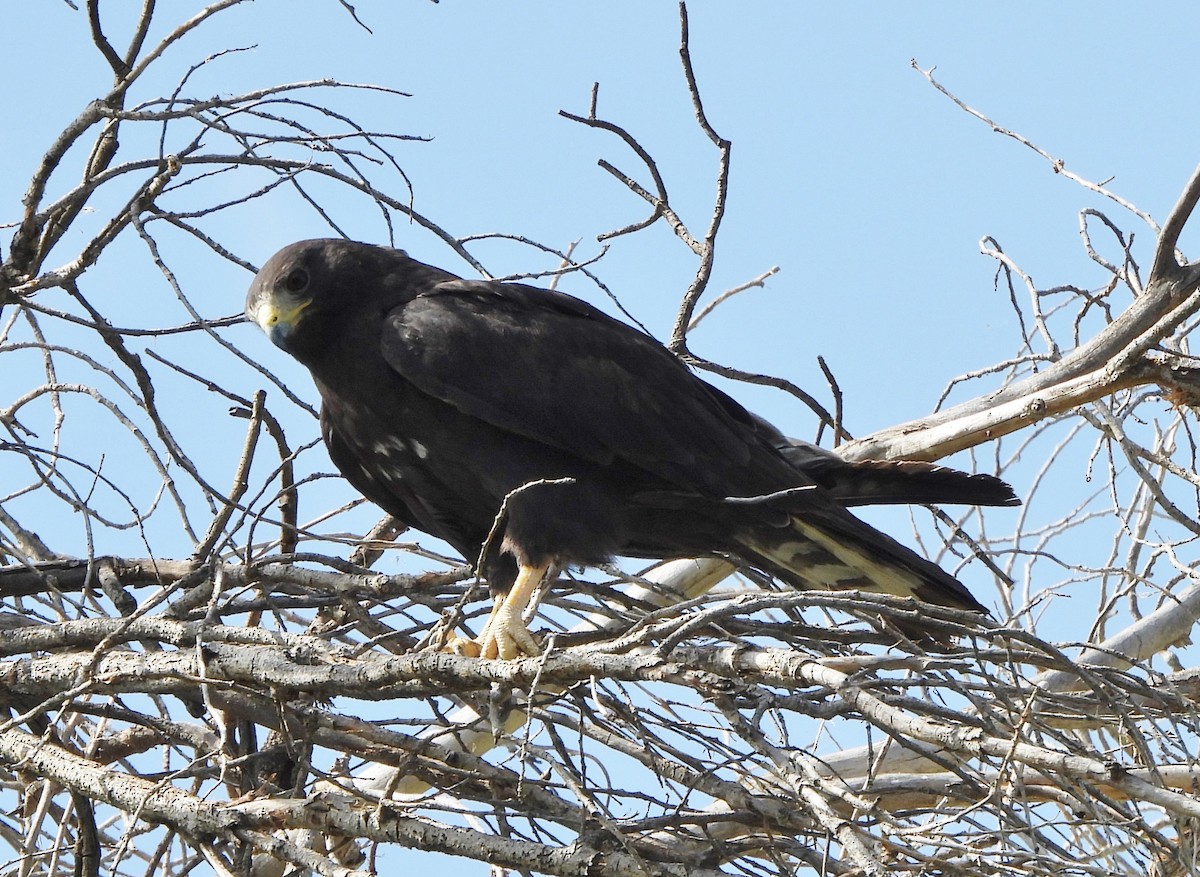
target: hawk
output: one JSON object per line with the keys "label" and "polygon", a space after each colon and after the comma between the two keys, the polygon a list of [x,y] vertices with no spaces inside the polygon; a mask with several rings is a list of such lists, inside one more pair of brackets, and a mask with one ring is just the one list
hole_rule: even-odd
{"label": "hawk", "polygon": [[334,238],[290,244],[264,263],[249,289],[245,312],[277,345],[309,369],[321,399],[321,430],[332,461],[354,487],[397,519],[447,542],[471,561],[480,558],[495,604],[478,639],[460,650],[500,659],[539,652],[521,616],[539,583],[553,568],[604,563],[615,556],[660,558],[722,554],[805,589],[850,589],[910,596],[938,605],[986,612],[958,579],[853,515],[846,507],[871,502],[959,502],[980,505],[1017,505],[1011,488],[995,477],[962,473],[925,463],[847,463],[828,451],[789,439],[693,372],[654,338],[569,295],[517,283],[463,279],[389,248]]}

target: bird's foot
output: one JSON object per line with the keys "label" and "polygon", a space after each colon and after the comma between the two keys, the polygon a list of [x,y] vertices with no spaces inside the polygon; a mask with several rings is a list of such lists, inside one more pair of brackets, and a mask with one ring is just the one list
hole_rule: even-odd
{"label": "bird's foot", "polygon": [[443,650],[460,656],[507,660],[523,657],[541,655],[542,649],[517,612],[505,604],[499,604],[475,641],[455,637],[446,643]]}
{"label": "bird's foot", "polygon": [[484,658],[496,658],[507,660],[523,657],[540,655],[542,651],[540,646],[517,613],[504,612],[503,607],[485,628],[476,643],[480,650],[480,656]]}
{"label": "bird's foot", "polygon": [[466,657],[479,657],[482,651],[480,641],[468,639],[458,636],[452,636],[442,647],[440,651]]}
{"label": "bird's foot", "polygon": [[523,615],[537,587],[547,574],[549,563],[532,566],[522,564],[512,588],[506,593],[496,595],[493,608],[479,636],[473,642],[456,637],[446,644],[443,650],[464,656],[506,660],[527,656],[536,656],[542,653],[541,647],[525,625]]}

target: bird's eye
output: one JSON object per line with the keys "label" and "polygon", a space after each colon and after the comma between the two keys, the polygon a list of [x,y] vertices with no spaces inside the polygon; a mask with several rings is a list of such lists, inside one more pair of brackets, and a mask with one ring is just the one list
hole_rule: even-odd
{"label": "bird's eye", "polygon": [[283,288],[288,292],[294,294],[299,293],[305,290],[309,283],[309,274],[307,270],[298,267],[291,270],[286,276],[283,281]]}

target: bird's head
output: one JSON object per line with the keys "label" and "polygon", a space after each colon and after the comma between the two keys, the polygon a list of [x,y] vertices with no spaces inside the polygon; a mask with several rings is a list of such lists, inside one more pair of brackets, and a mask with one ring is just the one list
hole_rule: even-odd
{"label": "bird's head", "polygon": [[265,332],[274,344],[304,362],[318,352],[323,338],[333,331],[340,315],[345,314],[351,301],[360,301],[380,284],[369,282],[372,277],[387,276],[377,263],[389,255],[403,257],[403,252],[342,239],[313,239],[290,244],[268,259],[253,279],[246,300],[245,315]]}
{"label": "bird's head", "polygon": [[354,320],[381,321],[385,312],[441,281],[455,278],[452,274],[411,260],[402,250],[339,239],[313,239],[290,244],[268,259],[253,279],[246,300],[245,315],[259,326],[273,343],[310,367],[328,344]]}
{"label": "bird's head", "polygon": [[327,279],[328,259],[325,254],[331,241],[304,241],[287,246],[278,252],[265,263],[256,275],[248,292],[245,309],[246,316],[260,327],[277,346],[294,353],[294,342],[303,334],[301,327],[307,316],[311,315],[323,279]]}

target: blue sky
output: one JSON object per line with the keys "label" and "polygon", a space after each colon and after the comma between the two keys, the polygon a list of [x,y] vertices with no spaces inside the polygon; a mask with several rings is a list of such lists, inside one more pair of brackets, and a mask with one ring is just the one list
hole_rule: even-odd
{"label": "blue sky", "polygon": [[[1172,75],[1170,59],[1188,57],[1176,6],[1125,10],[1115,4],[1007,5],[1001,11],[973,5],[785,4],[701,4],[691,7],[693,53],[710,120],[734,145],[731,197],[712,288],[716,292],[779,265],[770,286],[728,306],[695,339],[698,352],[749,369],[785,375],[806,386],[822,386],[814,355],[824,354],[847,392],[850,429],[861,434],[925,412],[947,378],[1012,353],[1010,311],[991,289],[992,262],[976,252],[980,236],[992,234],[1044,285],[1096,280],[1078,247],[1077,210],[1101,201],[1053,174],[1041,159],[956,109],[908,65],[913,57],[964,99],[1093,179],[1115,178],[1112,188],[1159,217],[1170,207],[1195,160],[1179,118],[1188,77]],[[404,149],[402,161],[416,188],[416,205],[457,233],[508,231],[593,253],[595,234],[644,216],[645,206],[594,165],[600,156],[643,178],[638,162],[613,139],[562,120],[556,110],[584,111],[592,82],[600,81],[600,112],[635,133],[659,160],[673,200],[696,231],[708,221],[715,168],[713,151],[693,124],[676,56],[677,16],[674,3],[554,4],[414,3],[358,5],[374,37],[354,27],[334,4],[327,4],[319,31],[294,27],[255,37],[265,52],[289,55],[271,74],[287,79],[325,76],[384,83],[413,93],[392,122],[402,131],[431,135],[434,142]],[[605,278],[651,330],[664,334],[694,262],[664,228],[616,243]],[[528,253],[516,247],[481,248],[497,271],[526,270]],[[313,217],[306,226],[286,223],[264,231],[264,249],[322,230]],[[776,416],[794,434],[811,434],[808,414],[784,401]],[[428,258],[446,260],[434,244],[401,228],[399,243]],[[757,406],[778,404],[759,391],[746,390]]]}
{"label": "blue sky", "polygon": [[[1045,160],[957,108],[910,66],[913,59],[966,102],[1157,217],[1165,217],[1197,159],[1191,134],[1188,5],[1052,4],[738,4],[699,3],[690,6],[692,54],[708,118],[733,145],[730,195],[709,296],[779,266],[767,285],[725,303],[691,338],[695,352],[731,366],[785,377],[830,403],[815,357],[824,356],[845,393],[846,426],[858,436],[929,413],[949,379],[1013,356],[1019,334],[1006,294],[993,289],[994,261],[978,254],[979,238],[991,234],[1040,286],[1100,284],[1102,276],[1080,247],[1078,211],[1097,207],[1138,236],[1143,263],[1152,237],[1138,220],[1054,172]],[[233,8],[163,55],[160,79],[146,81],[133,102],[165,93],[196,60],[235,47],[191,75],[193,95],[233,94],[280,82],[333,78],[399,89],[407,98],[341,90],[313,93],[375,130],[431,138],[395,144],[395,155],[413,185],[414,207],[458,236],[502,231],[594,256],[597,235],[646,216],[646,206],[595,164],[601,157],[645,182],[644,168],[616,138],[562,119],[557,111],[586,112],[593,83],[599,82],[599,115],[624,126],[656,157],[675,208],[697,234],[709,223],[716,170],[716,152],[695,125],[678,60],[678,15],[675,3],[358,2],[368,34],[337,3],[266,0]],[[109,80],[87,37],[86,17],[53,0],[0,11],[0,53],[10,85],[5,104],[22,133],[4,138],[0,222],[16,219],[27,179],[51,140]],[[631,313],[664,338],[696,261],[662,223],[645,233],[615,239],[598,272]],[[127,234],[85,279],[84,289],[118,325],[165,326],[188,321],[136,238]],[[156,367],[175,432],[215,484],[226,484],[243,446],[244,422],[225,417],[226,402]],[[283,196],[218,215],[206,227],[255,264],[289,241],[331,233],[316,212]],[[198,311],[211,318],[239,312],[249,274],[164,236],[164,249]],[[94,466],[146,466],[105,412],[83,413],[63,429],[64,445]],[[196,335],[142,344],[250,396],[264,381]],[[801,404],[771,389],[725,384],[738,398],[796,436],[813,437],[816,420]],[[308,375],[245,324],[223,331],[223,337],[269,367],[310,403],[316,400]],[[552,267],[546,257],[513,242],[480,242],[471,249],[497,275]],[[329,210],[349,235],[377,243],[388,239],[378,213],[362,200],[331,195]],[[422,259],[466,272],[458,257],[416,225],[395,226],[395,242]],[[172,515],[162,511],[145,526],[159,554],[190,551]],[[296,446],[316,436],[316,424],[273,392],[270,401]],[[106,215],[100,199],[50,259],[65,263]],[[1061,472],[1064,504],[1091,490],[1083,460]],[[143,553],[136,531],[100,531],[98,550]],[[40,361],[30,354],[6,358],[5,373],[37,385]],[[72,75],[30,75],[47,69],[47,45],[71,55]],[[58,550],[82,553],[86,535],[79,517],[71,517]],[[7,455],[0,462],[0,484],[23,484],[28,467]],[[611,308],[599,290],[573,276],[561,288]],[[126,125],[121,138],[128,151],[159,134]],[[300,461],[303,472],[332,470],[319,446]],[[989,603],[991,576],[969,568],[967,582]],[[43,437],[53,429],[51,411],[25,421]],[[160,481],[147,467],[141,506],[152,502]],[[128,24],[112,13],[104,29],[118,44]],[[909,526],[901,512],[875,513],[897,533]],[[352,489],[330,482],[331,507],[354,497]],[[232,197],[256,184],[236,177],[219,183]],[[155,37],[184,16],[163,6]],[[58,290],[37,297],[47,307],[72,307]],[[59,192],[79,179],[73,165],[53,181]],[[376,512],[366,507],[344,529],[368,527]],[[62,344],[83,343],[68,327],[54,327]],[[1044,497],[1031,511],[1054,518],[1054,501]],[[400,178],[391,177],[391,194],[408,197]],[[1015,512],[996,511],[989,518],[1006,526]],[[1044,459],[1036,451],[1025,454],[1030,472]]]}
{"label": "blue sky", "polygon": [[[994,262],[978,253],[979,238],[991,234],[1040,286],[1100,284],[1102,276],[1079,246],[1078,212],[1097,206],[1149,244],[1150,234],[1109,202],[1054,173],[1043,159],[958,109],[909,65],[912,58],[968,103],[1043,147],[1077,173],[1094,178],[1161,219],[1196,161],[1185,114],[1190,99],[1184,5],[1008,4],[999,9],[963,4],[739,4],[697,3],[690,10],[692,52],[709,119],[733,145],[730,197],[709,296],[779,266],[768,286],[729,301],[691,339],[696,353],[739,368],[786,377],[829,402],[816,357],[824,356],[845,393],[846,426],[857,436],[928,413],[949,379],[1012,356],[1017,346],[1017,325],[1004,293],[993,290]],[[251,49],[219,58],[192,76],[193,94],[232,93],[280,82],[330,78],[389,86],[412,97],[338,91],[315,94],[374,129],[432,138],[398,144],[394,152],[413,185],[414,207],[458,236],[502,231],[562,248],[577,240],[579,258],[597,253],[596,235],[646,216],[646,205],[595,165],[600,157],[645,181],[639,161],[615,138],[562,119],[559,109],[585,113],[593,82],[598,82],[600,116],[623,125],[656,157],[676,209],[698,234],[710,219],[716,153],[695,125],[677,57],[678,16],[675,3],[553,4],[433,3],[357,3],[368,34],[336,2],[258,2],[231,9],[164,56],[161,83],[171,84],[198,59],[231,47]],[[45,144],[96,91],[87,75],[103,66],[86,48],[84,18],[58,2],[7,8],[3,23],[11,82],[43,60],[46,29],[78,49],[78,71],[8,95],[25,131],[4,145],[9,171],[0,182],[0,202],[15,206]],[[631,312],[662,338],[696,267],[694,257],[662,225],[613,242],[599,273]],[[331,233],[322,219],[296,200],[273,199],[215,219],[212,228],[255,264],[289,241]],[[138,241],[119,241],[108,264],[123,292],[103,297],[113,321],[152,326],[184,322],[184,310],[155,311],[162,283]],[[184,282],[203,314],[237,313],[249,277],[242,269],[204,259]],[[730,392],[795,436],[813,437],[816,421],[804,407],[774,391],[738,384]],[[224,335],[314,400],[306,373],[244,325]],[[486,242],[472,248],[494,274],[546,269],[546,258],[517,244]],[[350,236],[386,242],[387,228],[363,201],[332,198],[330,210]],[[241,423],[212,419],[213,437],[191,452],[216,455],[213,478],[223,481],[241,449]],[[465,272],[468,267],[420,227],[400,223],[395,242],[420,258]],[[219,357],[206,361],[206,372],[250,393],[262,380]],[[573,277],[561,287],[608,307],[598,290]],[[96,272],[93,289],[107,289],[115,280]],[[164,6],[158,33],[174,22]],[[115,41],[123,22],[105,19]],[[311,419],[292,433],[313,435]],[[137,99],[159,94],[150,81]],[[312,468],[329,471],[318,450]],[[408,197],[398,177],[392,194]],[[235,179],[230,193],[251,188]]]}
{"label": "blue sky", "polygon": [[[709,118],[734,145],[730,203],[711,290],[718,291],[779,265],[769,286],[730,304],[695,337],[696,351],[739,367],[784,375],[807,387],[823,386],[814,355],[825,355],[847,394],[849,427],[858,435],[925,412],[948,377],[1012,353],[1010,312],[991,288],[992,262],[976,253],[979,237],[991,233],[1044,285],[1095,278],[1078,247],[1077,210],[1104,202],[1052,173],[1041,159],[958,110],[908,65],[914,58],[967,102],[1030,138],[1090,179],[1114,178],[1112,188],[1158,217],[1164,215],[1192,167],[1182,69],[1187,52],[1180,4],[1129,9],[1117,4],[1007,4],[1000,10],[965,4],[819,6],[777,3],[728,6],[702,2],[691,7],[692,49]],[[457,234],[502,231],[595,253],[594,235],[645,215],[644,205],[594,165],[600,156],[643,178],[638,162],[614,139],[559,118],[557,110],[585,111],[592,82],[600,82],[600,113],[636,134],[657,158],[679,211],[696,231],[707,223],[715,168],[713,151],[694,126],[676,56],[677,16],[674,3],[553,4],[425,3],[358,3],[368,35],[336,3],[254,4],[231,10],[170,61],[180,68],[204,51],[232,45],[258,47],[214,67],[200,90],[235,91],[269,82],[330,77],[383,84],[412,93],[411,99],[387,102],[338,93],[335,100],[396,131],[433,137],[431,143],[402,145],[397,155],[414,184],[416,207]],[[661,336],[694,267],[690,255],[663,228],[616,243],[603,276],[637,316]],[[13,206],[48,138],[91,96],[82,77],[48,77],[8,96],[25,132],[4,145],[8,168],[0,193]],[[86,22],[60,2],[10,7],[2,14],[13,69],[36,69],[44,23],[81,33]],[[243,255],[260,262],[280,244],[328,232],[315,215],[296,211],[239,229]],[[789,403],[748,387],[739,392],[794,434],[811,435],[810,416]],[[530,269],[528,251],[510,245],[477,248],[494,273]],[[462,268],[419,229],[401,227],[397,243],[424,258]],[[372,241],[384,237],[375,216],[342,217],[352,234]],[[236,309],[240,283],[229,290],[228,312]]]}
{"label": "blue sky", "polygon": [[[1150,232],[1111,203],[1057,175],[1043,159],[958,109],[909,65],[913,58],[967,103],[1038,144],[1078,174],[1100,181],[1161,221],[1199,159],[1193,109],[1195,6],[1183,3],[835,4],[694,2],[690,7],[692,53],[708,117],[733,146],[730,200],[709,295],[779,266],[778,276],[720,308],[691,340],[695,352],[732,366],[786,377],[828,401],[815,356],[824,355],[846,395],[846,425],[857,436],[928,413],[950,378],[1008,358],[1019,338],[1006,295],[993,289],[994,262],[978,253],[979,238],[990,234],[1044,287],[1102,281],[1080,246],[1078,211],[1094,206],[1139,235],[1146,264]],[[623,125],[656,157],[676,208],[696,233],[709,222],[716,154],[694,123],[677,56],[678,16],[674,2],[513,3],[356,0],[369,35],[335,2],[258,1],[227,13],[163,60],[176,77],[198,58],[230,46],[256,48],[221,59],[197,74],[194,93],[236,93],[276,82],[330,78],[383,85],[411,94],[405,99],[337,91],[330,101],[375,129],[432,138],[398,145],[394,152],[414,186],[414,207],[458,235],[505,231],[562,248],[578,240],[580,258],[597,253],[596,235],[645,216],[646,206],[595,165],[603,157],[644,182],[640,163],[614,138],[561,119],[559,109],[585,113],[593,82],[598,82],[600,116]],[[0,222],[16,220],[27,179],[50,141],[108,81],[86,41],[86,17],[58,0],[43,0],[0,9],[0,64],[6,84]],[[651,331],[664,338],[696,265],[692,255],[662,226],[616,242],[598,270],[608,285]],[[187,319],[180,309],[149,307],[144,292],[162,285],[137,243],[120,242],[89,291],[125,324],[168,325]],[[283,243],[330,233],[316,213],[271,201],[220,220],[220,231],[259,265]],[[238,312],[250,277],[235,267],[204,263],[184,283],[206,317]],[[737,385],[730,392],[795,436],[812,437],[816,423],[806,408],[776,392]],[[214,420],[190,448],[224,484],[241,449],[244,423]],[[244,325],[224,334],[315,403],[306,374]],[[494,274],[545,269],[548,261],[516,243],[485,243],[473,249]],[[414,226],[399,224],[395,242],[420,258],[463,272],[467,268],[436,239]],[[385,227],[361,202],[334,202],[331,209],[353,237],[385,243]],[[246,396],[262,384],[252,372],[199,348],[190,355]],[[282,405],[294,445],[316,436],[312,420]],[[102,426],[68,438],[81,453],[95,453]],[[0,495],[29,474],[0,459]],[[573,277],[562,287],[607,308],[601,293]],[[130,551],[123,533],[101,533],[98,551]],[[1064,492],[1085,490],[1082,467],[1064,481]],[[185,4],[160,4],[162,21],[174,22]],[[80,551],[81,532],[71,531],[57,548]],[[320,449],[310,453],[310,470],[330,471]],[[82,235],[67,239],[56,256],[68,260]],[[66,307],[57,291],[39,299],[50,307]],[[120,20],[105,25],[115,39]]]}

